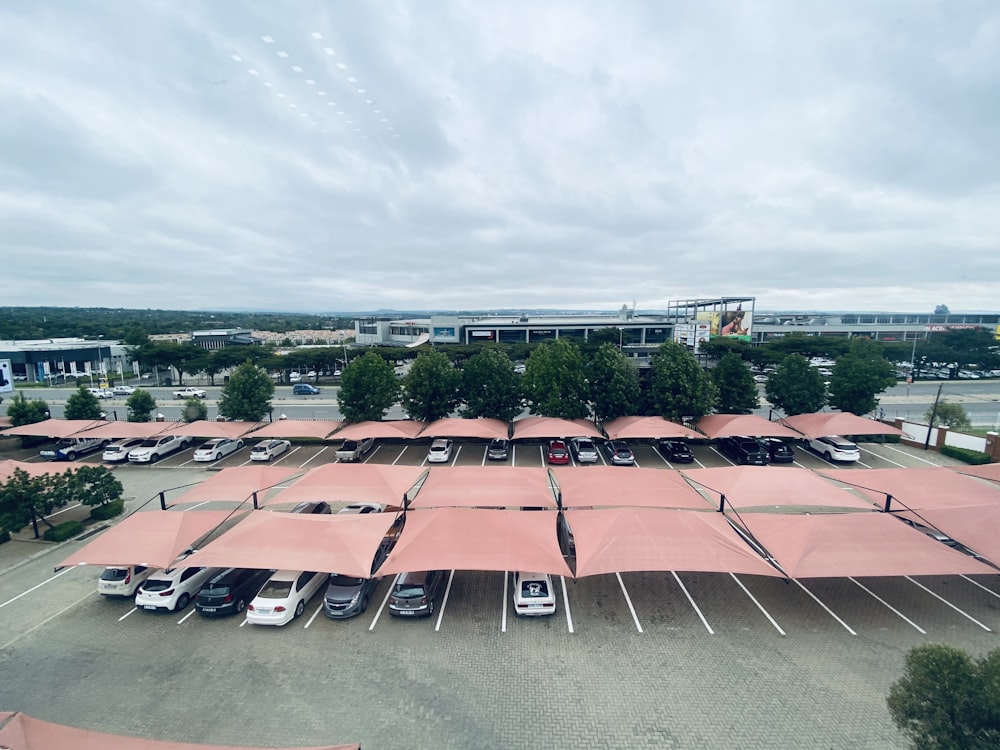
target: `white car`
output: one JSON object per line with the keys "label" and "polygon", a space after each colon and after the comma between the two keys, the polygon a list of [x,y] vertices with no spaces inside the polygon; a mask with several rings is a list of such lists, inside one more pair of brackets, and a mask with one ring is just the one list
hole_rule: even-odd
{"label": "white car", "polygon": [[106,388],[96,388],[92,387],[87,389],[94,396],[99,399],[109,399],[113,397],[113,394],[111,390]]}
{"label": "white car", "polygon": [[452,441],[447,439],[436,439],[432,441],[426,460],[432,463],[445,463],[451,460]]}
{"label": "white car", "polygon": [[291,445],[290,441],[286,440],[276,440],[265,440],[258,443],[252,448],[250,456],[251,460],[258,461],[269,461],[278,456],[282,455],[290,449]]}
{"label": "white car", "polygon": [[136,390],[136,388],[128,385],[120,384],[115,386],[112,390],[112,394],[117,396],[121,395],[126,396],[132,395]]}
{"label": "white car", "polygon": [[97,589],[99,594],[109,597],[132,597],[138,588],[154,571],[152,567],[138,566],[114,566],[106,567],[98,579]]}
{"label": "white car", "polygon": [[829,461],[850,462],[860,461],[860,451],[857,445],[840,436],[824,436],[809,441],[809,447]]}
{"label": "white car", "polygon": [[191,439],[185,436],[170,435],[168,436],[154,437],[143,441],[140,446],[131,450],[128,455],[128,462],[133,463],[152,463],[174,452],[187,448]]}
{"label": "white car", "polygon": [[195,450],[193,455],[194,460],[200,462],[207,462],[219,460],[242,449],[244,446],[242,439],[219,438],[208,441]]}
{"label": "white car", "polygon": [[246,620],[252,624],[281,626],[300,616],[304,610],[306,604],[328,579],[328,574],[320,572],[279,571],[273,574],[247,608]]}
{"label": "white car", "polygon": [[189,567],[180,567],[167,570],[158,570],[150,575],[140,587],[135,596],[135,604],[138,609],[174,611],[184,609],[195,596],[207,580],[223,569],[217,568]]}
{"label": "white car", "polygon": [[138,438],[133,438],[116,441],[106,446],[102,454],[102,460],[106,462],[115,463],[124,462],[128,460],[128,456],[131,450],[142,445],[144,439]]}
{"label": "white car", "polygon": [[186,388],[173,392],[174,399],[189,399],[194,398],[203,399],[207,397],[207,393],[205,390],[192,387],[186,387]]}
{"label": "white car", "polygon": [[514,582],[513,601],[515,614],[519,616],[543,616],[555,614],[556,609],[556,602],[555,593],[550,575],[544,573],[514,572]]}
{"label": "white car", "polygon": [[349,504],[337,511],[338,514],[364,514],[381,513],[383,509],[381,505],[377,503],[363,502]]}

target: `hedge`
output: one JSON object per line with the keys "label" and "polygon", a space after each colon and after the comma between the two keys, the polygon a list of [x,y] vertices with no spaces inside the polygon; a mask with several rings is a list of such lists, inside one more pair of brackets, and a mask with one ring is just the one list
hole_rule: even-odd
{"label": "hedge", "polygon": [[941,447],[940,452],[944,455],[952,457],[973,465],[979,465],[986,464],[991,462],[991,458],[988,454],[978,451],[946,445]]}
{"label": "hedge", "polygon": [[11,538],[9,532],[3,530],[0,534],[0,544],[10,541]]}
{"label": "hedge", "polygon": [[43,537],[45,540],[59,542],[80,534],[84,530],[84,526],[82,522],[73,520],[63,523],[48,529],[44,532]]}
{"label": "hedge", "polygon": [[120,498],[117,500],[95,506],[91,509],[90,518],[94,520],[107,520],[116,516],[122,513],[124,508],[124,499]]}

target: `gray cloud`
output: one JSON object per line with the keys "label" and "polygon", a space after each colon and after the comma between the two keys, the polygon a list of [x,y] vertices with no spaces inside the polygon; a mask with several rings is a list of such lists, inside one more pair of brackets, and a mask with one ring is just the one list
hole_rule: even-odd
{"label": "gray cloud", "polygon": [[264,307],[308,311],[386,308],[610,307],[635,299],[641,308],[663,307],[670,299],[749,294],[764,308],[928,310],[941,301],[954,309],[995,309],[998,260],[1000,13],[988,2],[899,4],[565,3],[258,3],[239,6],[208,2],[80,2],[39,5],[22,1],[0,5],[0,244],[8,303],[203,308]]}

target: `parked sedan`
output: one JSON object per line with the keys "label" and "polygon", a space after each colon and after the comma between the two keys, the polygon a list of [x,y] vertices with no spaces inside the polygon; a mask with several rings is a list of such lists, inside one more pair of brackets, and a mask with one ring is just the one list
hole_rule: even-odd
{"label": "parked sedan", "polygon": [[506,461],[509,453],[509,440],[502,438],[496,438],[490,441],[487,451],[487,456],[488,460],[493,460]]}
{"label": "parked sedan", "polygon": [[432,463],[445,463],[450,461],[453,443],[450,439],[434,439],[431,444],[426,460]]}
{"label": "parked sedan", "polygon": [[612,440],[605,443],[605,447],[610,461],[612,465],[632,466],[635,462],[633,453],[627,443],[621,440]]}
{"label": "parked sedan", "polygon": [[246,620],[252,624],[282,626],[301,615],[307,603],[329,577],[326,573],[305,571],[292,571],[282,570],[273,574],[247,608]]}
{"label": "parked sedan", "polygon": [[282,455],[290,449],[291,445],[290,441],[286,440],[272,439],[274,440],[264,440],[258,443],[252,448],[250,456],[251,460],[258,461],[270,461],[274,458]]}
{"label": "parked sedan", "polygon": [[151,610],[176,611],[184,609],[193,597],[195,597],[206,581],[222,570],[218,568],[188,567],[180,567],[169,570],[159,570],[149,576],[136,593],[135,604],[138,609]]}
{"label": "parked sedan", "polygon": [[550,575],[544,573],[514,572],[514,582],[513,601],[515,614],[519,616],[542,616],[555,614],[556,604],[555,594]]}
{"label": "parked sedan", "polygon": [[561,440],[550,440],[546,456],[548,464],[553,465],[566,465],[570,463],[570,455],[565,442]]}
{"label": "parked sedan", "polygon": [[596,463],[599,459],[597,448],[593,441],[589,438],[583,437],[577,437],[570,440],[570,449],[576,461],[581,464],[588,463]]}
{"label": "parked sedan", "polygon": [[195,450],[193,455],[194,461],[204,462],[217,461],[242,449],[244,446],[242,439],[217,438],[208,441]]}
{"label": "parked sedan", "polygon": [[657,442],[657,448],[662,457],[669,462],[680,463],[693,463],[694,457],[688,445],[684,441],[665,439]]}
{"label": "parked sedan", "polygon": [[113,442],[106,446],[102,454],[102,460],[111,463],[118,463],[127,461],[129,453],[133,448],[137,448],[143,443],[143,439],[139,438],[133,438]]}
{"label": "parked sedan", "polygon": [[363,613],[367,607],[371,596],[380,582],[381,577],[361,578],[336,574],[330,574],[324,598],[324,612],[326,616],[335,619],[346,619]]}

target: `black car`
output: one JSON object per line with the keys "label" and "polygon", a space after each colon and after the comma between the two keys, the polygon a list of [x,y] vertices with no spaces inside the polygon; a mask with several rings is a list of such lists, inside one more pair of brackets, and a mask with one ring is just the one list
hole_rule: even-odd
{"label": "black car", "polygon": [[720,439],[717,443],[717,447],[720,452],[737,464],[744,465],[756,465],[763,466],[768,464],[769,458],[767,451],[753,437],[739,436],[734,436]]}
{"label": "black car", "polygon": [[790,463],[795,461],[795,456],[791,446],[787,443],[777,438],[759,438],[758,441],[762,448],[767,451],[770,463]]}
{"label": "black car", "polygon": [[243,568],[230,568],[220,572],[204,584],[196,596],[195,601],[196,609],[200,615],[208,617],[225,616],[242,612],[267,581],[274,571]]}
{"label": "black car", "polygon": [[688,445],[684,441],[664,439],[659,441],[657,444],[658,451],[665,460],[676,463],[693,463],[694,457]]}
{"label": "black car", "polygon": [[445,571],[437,570],[433,571],[409,572],[401,574],[394,585],[389,598],[388,606],[390,615],[395,616],[429,616],[433,615],[436,600],[443,588],[446,577]]}

